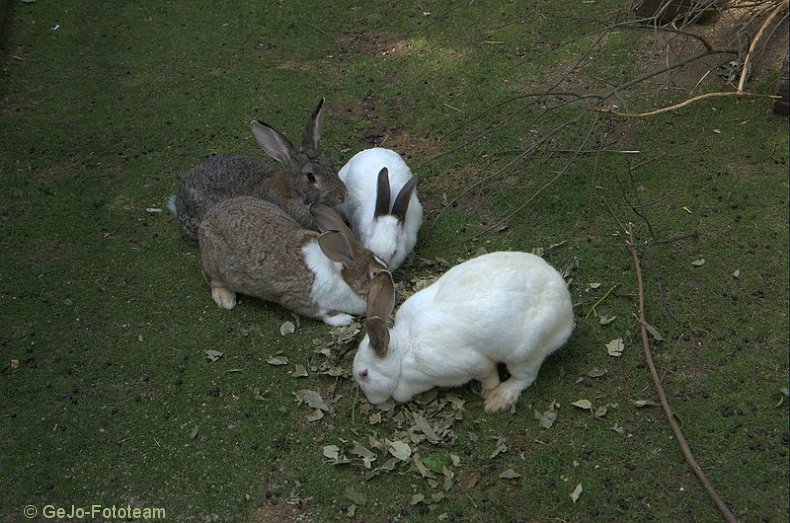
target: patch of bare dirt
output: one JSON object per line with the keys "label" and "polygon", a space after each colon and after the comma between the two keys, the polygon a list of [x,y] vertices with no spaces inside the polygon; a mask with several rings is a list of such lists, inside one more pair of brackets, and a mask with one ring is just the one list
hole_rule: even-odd
{"label": "patch of bare dirt", "polygon": [[251,516],[251,522],[256,523],[280,523],[309,522],[314,521],[312,514],[306,511],[301,510],[293,505],[286,503],[280,503],[276,504],[266,505],[255,510]]}
{"label": "patch of bare dirt", "polygon": [[[765,6],[763,15],[759,17],[754,2],[735,1],[705,22],[677,28],[694,36],[685,36],[670,32],[645,30],[647,34],[639,53],[644,73],[681,60],[704,49],[701,39],[713,47],[740,50],[741,58],[745,56],[750,42],[771,8]],[[741,68],[733,67],[734,77],[728,80],[717,75],[717,67],[737,58],[737,54],[712,54],[686,64],[666,75],[653,79],[647,84],[690,93],[703,86],[709,89],[723,89],[726,85],[737,86]],[[778,71],[787,52],[788,38],[788,23],[786,19],[779,23],[773,23],[760,39],[751,57],[751,76],[746,84],[760,82]]]}
{"label": "patch of bare dirt", "polygon": [[410,46],[409,42],[397,34],[385,32],[376,32],[365,30],[347,34],[339,40],[341,45],[353,48],[354,54],[358,55],[375,56],[384,56],[391,55],[396,56],[404,54],[409,50]]}
{"label": "patch of bare dirt", "polygon": [[78,166],[73,162],[69,160],[60,160],[37,170],[34,175],[34,179],[37,181],[47,183],[61,181],[78,170]]}

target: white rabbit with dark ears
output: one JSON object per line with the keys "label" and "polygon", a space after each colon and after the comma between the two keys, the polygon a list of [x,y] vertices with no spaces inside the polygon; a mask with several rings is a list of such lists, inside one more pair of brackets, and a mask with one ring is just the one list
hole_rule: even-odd
{"label": "white rabbit with dark ears", "polygon": [[361,151],[351,158],[337,173],[347,188],[347,198],[340,208],[362,243],[384,261],[392,272],[398,268],[414,248],[423,216],[422,206],[416,191],[416,179],[411,170],[399,154],[389,149],[377,147]]}
{"label": "white rabbit with dark ears", "polygon": [[[522,391],[533,383],[545,358],[566,343],[574,328],[573,306],[570,293],[562,276],[539,256],[518,252],[497,252],[474,258],[450,269],[435,282],[408,298],[398,310],[391,328],[386,323],[395,301],[395,291],[390,279],[380,278],[371,282],[364,336],[354,359],[353,374],[369,402],[379,404],[390,398],[403,402],[434,387],[458,386],[475,379],[481,382],[485,411],[490,412],[504,410],[515,404]],[[500,383],[497,365],[506,364],[510,378]]]}

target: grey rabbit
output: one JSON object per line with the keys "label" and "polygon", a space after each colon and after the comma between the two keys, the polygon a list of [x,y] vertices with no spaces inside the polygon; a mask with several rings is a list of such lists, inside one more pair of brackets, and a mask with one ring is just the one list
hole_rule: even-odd
{"label": "grey rabbit", "polygon": [[191,169],[184,177],[178,192],[168,199],[168,207],[178,219],[187,237],[193,242],[197,242],[198,228],[207,211],[220,201],[239,196],[252,196],[272,202],[284,210],[305,228],[315,229],[317,225],[309,211],[309,203],[320,202],[335,207],[345,200],[346,190],[335,169],[320,153],[320,136],[324,113],[324,97],[306,121],[301,148],[297,149],[282,135],[266,124],[258,121],[251,121],[252,132],[266,153],[284,166],[285,170],[278,170],[263,160],[242,156],[217,156],[208,158]]}
{"label": "grey rabbit", "polygon": [[237,197],[220,202],[208,211],[199,229],[199,246],[203,275],[210,287],[213,299],[221,308],[232,309],[236,304],[236,292],[277,303],[301,315],[321,320],[332,326],[349,325],[353,320],[352,315],[363,315],[367,308],[370,281],[375,277],[392,279],[385,264],[362,245],[337,213],[322,203],[311,204],[310,209],[322,233],[305,229],[283,210],[267,201],[252,197]]}

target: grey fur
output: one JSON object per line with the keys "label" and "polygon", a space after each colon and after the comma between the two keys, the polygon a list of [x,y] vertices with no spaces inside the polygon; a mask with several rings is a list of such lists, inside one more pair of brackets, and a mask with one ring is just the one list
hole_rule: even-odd
{"label": "grey fur", "polygon": [[303,227],[315,230],[316,225],[309,211],[309,203],[320,202],[333,206],[343,203],[346,193],[345,187],[337,175],[337,171],[320,153],[320,133],[323,116],[323,98],[307,120],[301,146],[298,150],[282,135],[266,124],[254,120],[251,124],[253,134],[269,156],[283,164],[285,170],[279,170],[263,160],[242,156],[217,156],[208,158],[194,167],[184,177],[177,194],[169,198],[168,206],[177,217],[186,235],[191,241],[196,242],[198,237],[198,229],[203,218],[212,207],[223,200],[241,196],[252,196],[269,201],[283,209]]}

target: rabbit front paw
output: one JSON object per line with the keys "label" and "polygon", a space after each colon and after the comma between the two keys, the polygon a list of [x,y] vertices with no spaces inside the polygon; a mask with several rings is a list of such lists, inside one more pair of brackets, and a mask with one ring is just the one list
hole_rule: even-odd
{"label": "rabbit front paw", "polygon": [[334,314],[325,314],[321,316],[322,321],[328,325],[335,327],[340,326],[347,326],[353,323],[353,316],[343,313],[336,313]]}
{"label": "rabbit front paw", "polygon": [[230,310],[234,308],[236,304],[236,293],[225,287],[212,287],[211,290],[213,300],[218,306],[224,309]]}
{"label": "rabbit front paw", "polygon": [[514,405],[518,399],[523,388],[523,384],[519,382],[515,381],[512,378],[504,382],[494,389],[485,393],[484,410],[489,413],[505,410]]}

